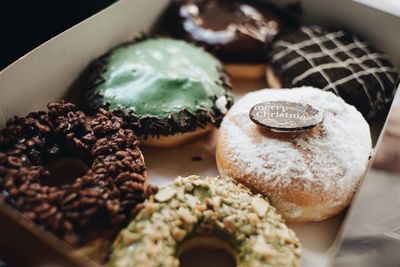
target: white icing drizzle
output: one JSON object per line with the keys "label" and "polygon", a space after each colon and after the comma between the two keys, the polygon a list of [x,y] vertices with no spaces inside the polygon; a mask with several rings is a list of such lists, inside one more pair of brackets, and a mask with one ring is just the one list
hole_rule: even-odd
{"label": "white icing drizzle", "polygon": [[[337,40],[333,38],[331,38],[332,43],[333,43],[338,46],[341,50],[343,52],[348,56],[351,58],[347,59],[354,64],[354,62],[358,63],[359,67],[360,67],[364,70],[368,71],[371,75],[373,75],[380,85],[380,90],[381,88],[382,93],[384,93],[384,85],[382,81],[376,73],[370,70],[369,67],[364,64],[364,62],[363,58],[366,58],[375,62],[374,60],[379,58],[381,58],[377,56],[373,57],[371,51],[366,51],[366,44],[363,44],[359,42],[355,42],[356,46],[360,49],[367,53],[366,54],[366,55],[359,58],[350,50],[344,49],[342,44]],[[378,94],[378,101],[382,99],[381,98],[382,94]],[[364,87],[364,91],[369,95],[367,90]],[[353,39],[356,41],[357,37]],[[378,55],[376,52],[374,55]],[[347,66],[351,67],[351,65],[347,65]],[[370,101],[371,103],[371,99],[369,97]]]}
{"label": "white icing drizzle", "polygon": [[[355,43],[361,50],[367,54],[367,56],[371,57],[371,51],[368,50],[364,42],[363,44],[358,38],[354,38]],[[380,68],[385,68],[378,59],[386,59],[387,61],[387,57],[386,56],[382,54],[383,55],[379,58],[375,58],[377,59],[375,61],[374,58],[370,58],[373,62],[377,64]],[[383,96],[385,95],[385,88],[382,84],[381,82],[382,82],[378,75],[375,75],[374,71],[373,73],[375,78],[378,79],[379,77],[379,80],[378,80],[382,88]],[[394,84],[395,82],[393,76],[389,75],[387,71],[384,72],[384,73],[387,78]],[[390,102],[393,98],[393,96],[390,96],[384,99],[385,102]],[[397,71],[397,70],[393,68],[389,71]]]}
{"label": "white icing drizzle", "polygon": [[[323,76],[326,81],[328,81],[328,84],[332,84],[333,83],[330,78],[325,72],[325,71],[318,66],[313,60],[313,59],[308,58],[308,57],[307,53],[303,52],[299,47],[295,45],[291,45],[290,47],[299,55],[301,56],[299,57],[305,60],[312,66],[314,70],[318,71]],[[338,94],[337,88],[334,86],[332,86],[332,89],[336,92],[334,93]],[[299,62],[301,62],[300,60]]]}
{"label": "white icing drizzle", "polygon": [[[359,48],[368,55],[370,56],[371,55],[371,51],[368,50],[365,41],[364,43],[359,40],[358,38],[354,38],[355,43],[358,47]],[[395,81],[392,76],[391,76],[386,73],[385,72],[386,77],[393,83],[395,83]],[[384,66],[377,60],[372,61],[377,64],[379,67],[383,68]],[[381,59],[387,59],[387,56],[383,54],[382,54],[380,58]],[[393,69],[393,71],[396,71],[396,69]]]}
{"label": "white icing drizzle", "polygon": [[[285,41],[280,40],[276,40],[278,41],[275,41],[275,45],[278,46],[282,45],[287,47],[287,48],[274,55],[272,59],[276,61],[284,57],[292,51],[293,47],[297,49],[301,49],[305,47],[310,46],[314,44],[314,40],[305,40],[301,42],[297,43],[289,43]],[[337,38],[342,37],[346,34],[345,33],[341,31],[337,31],[339,32],[335,32],[329,33],[325,36],[320,37],[321,42],[323,42],[328,41],[330,37]]]}
{"label": "white icing drizzle", "polygon": [[[339,31],[327,33],[321,36],[316,36],[313,32],[323,32],[322,28],[315,26],[304,26],[299,29],[310,38],[298,43],[292,43],[281,40],[276,41],[274,45],[276,47],[281,46],[285,48],[271,57],[271,62],[277,62],[294,51],[299,55],[283,65],[281,70],[287,71],[295,65],[305,61],[311,65],[311,68],[300,74],[292,80],[292,84],[295,84],[315,73],[320,73],[328,84],[322,89],[328,91],[332,90],[338,94],[337,87],[355,79],[361,86],[365,94],[368,98],[370,107],[374,107],[377,103],[384,102],[388,103],[393,98],[390,96],[384,98],[386,90],[392,88],[385,88],[384,83],[378,74],[382,73],[394,84],[394,78],[389,73],[398,71],[395,68],[383,65],[379,60],[388,59],[384,54],[371,51],[365,42],[361,42],[358,38],[353,37],[353,42],[346,44],[341,42],[340,37],[346,36],[344,31]],[[376,95],[376,101],[372,100],[368,86],[362,76],[371,75],[376,79],[380,86],[373,90],[379,90]],[[352,73],[348,76],[334,81],[323,71],[330,69],[339,69],[344,68]],[[326,56],[330,57],[333,62],[317,65],[317,60]],[[320,51],[316,52],[308,53],[303,49],[314,45],[318,45]],[[349,59],[342,60],[336,56],[339,53],[344,53]],[[353,49],[360,49],[364,54],[359,56],[352,52]],[[377,67],[370,67],[364,64],[369,60],[377,65]],[[326,47],[326,42],[330,42],[335,46],[331,48]],[[362,69],[357,72],[353,67],[357,65]]]}
{"label": "white icing drizzle", "polygon": [[[302,57],[298,57],[291,60],[282,67],[283,70],[286,70],[290,68],[304,60]],[[319,58],[326,56],[327,55],[323,52],[319,51],[320,52],[308,53],[307,52],[307,56],[310,60],[313,59],[313,60]],[[356,44],[352,43],[345,46],[345,49],[352,49],[357,47]],[[341,52],[342,48],[335,48],[331,50],[332,53],[336,53]],[[281,41],[283,42],[280,44],[283,45],[283,44],[288,47],[292,46],[291,45],[290,43]]]}
{"label": "white icing drizzle", "polygon": [[[366,169],[371,149],[371,142],[369,126],[360,113],[352,106],[347,104],[333,93],[310,87],[304,87],[297,89],[266,89],[247,94],[232,107],[222,122],[221,135],[227,135],[225,144],[230,158],[242,172],[249,174],[254,179],[260,181],[267,181],[277,186],[294,186],[293,181],[299,179],[306,188],[300,190],[311,190],[311,183],[320,185],[325,190],[335,190],[339,196],[343,193],[347,193],[356,186]],[[281,100],[306,103],[324,112],[324,120],[321,135],[299,134],[289,140],[264,137],[259,132],[259,127],[250,120],[248,115],[251,107],[259,102]]]}
{"label": "white icing drizzle", "polygon": [[[365,82],[356,75],[356,71],[351,64],[345,65],[341,59],[336,57],[336,55],[329,50],[319,39],[309,28],[303,26],[302,31],[305,33],[316,43],[324,54],[329,56],[334,62],[340,66],[348,69],[351,73],[350,77],[354,78],[362,87],[364,91],[367,96],[370,103],[372,103],[371,98],[371,97],[366,86]],[[323,89],[327,90],[331,88],[335,89],[338,84],[333,84]],[[317,67],[319,68],[314,71],[316,72],[321,72],[321,70],[320,66]],[[332,38],[329,39],[332,40]],[[339,47],[341,46],[340,44]]]}
{"label": "white icing drizzle", "polygon": [[[303,73],[295,78],[293,81],[294,84],[300,81],[301,80],[306,78],[314,73],[315,73],[315,69],[309,69]],[[375,53],[376,54],[367,55],[363,56],[358,59],[360,65],[364,61],[368,60],[381,58],[381,54]],[[320,69],[325,69],[342,68],[343,66],[336,63],[337,62],[332,62],[330,63],[326,63],[319,66]],[[342,62],[342,64],[346,67],[350,65],[350,64],[354,64],[354,59],[350,58]],[[296,58],[296,60],[302,61],[303,59]],[[285,65],[283,68],[287,67]]]}
{"label": "white icing drizzle", "polygon": [[[370,71],[377,73],[392,71],[394,70],[393,68],[389,67],[384,67],[380,68],[376,67],[377,68],[371,68],[368,70],[361,71],[353,74],[352,76],[348,76],[338,80],[331,84],[326,85],[323,89],[322,87],[323,90],[327,90],[331,88],[345,83],[353,79],[353,76],[358,78],[359,77],[370,74]],[[372,105],[371,101],[370,104]]]}

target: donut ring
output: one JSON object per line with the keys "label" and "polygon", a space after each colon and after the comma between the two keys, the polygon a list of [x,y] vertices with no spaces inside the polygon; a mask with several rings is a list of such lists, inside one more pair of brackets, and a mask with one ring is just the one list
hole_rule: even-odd
{"label": "donut ring", "polygon": [[[136,205],[144,201],[147,188],[147,180],[146,169],[137,138],[132,131],[121,128],[121,119],[110,115],[107,111],[101,109],[90,123],[83,112],[77,110],[75,105],[63,101],[48,104],[48,112],[33,112],[25,117],[16,117],[9,121],[6,128],[0,132],[0,200],[19,210],[23,216],[37,223],[66,241],[68,244],[77,245],[87,240],[95,230],[114,229],[127,221],[135,210]],[[49,177],[50,173],[44,166],[49,160],[67,156],[80,159],[90,167],[86,174],[78,178],[71,184],[65,184],[59,187],[42,184],[44,178]]]}
{"label": "donut ring", "polygon": [[218,178],[207,178],[203,181],[196,176],[191,176],[184,178],[178,177],[172,184],[162,189],[145,203],[144,207],[127,228],[121,231],[113,246],[110,265],[115,267],[142,266],[179,266],[179,256],[189,247],[199,245],[222,248],[233,254],[238,266],[300,266],[300,244],[293,231],[287,228],[280,215],[278,215],[273,207],[259,195],[252,194],[248,189],[231,179]]}
{"label": "donut ring", "polygon": [[[234,179],[244,184],[256,192],[261,192],[287,221],[298,222],[320,221],[337,214],[348,206],[356,190],[358,183],[365,173],[368,164],[371,151],[371,138],[368,124],[357,110],[332,93],[309,87],[287,89],[268,89],[256,91],[246,95],[233,106],[222,123],[216,148],[216,161],[221,176]],[[249,111],[254,105],[266,101],[287,101],[308,104],[324,113],[324,121],[311,129],[299,132],[287,133],[274,132],[259,126],[251,121],[249,117]]]}

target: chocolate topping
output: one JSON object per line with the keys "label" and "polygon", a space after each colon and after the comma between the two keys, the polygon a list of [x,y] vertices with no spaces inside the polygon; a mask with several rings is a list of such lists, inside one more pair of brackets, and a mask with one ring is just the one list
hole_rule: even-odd
{"label": "chocolate topping", "polygon": [[[37,223],[72,245],[81,245],[109,231],[114,232],[130,220],[148,194],[155,190],[147,186],[146,168],[139,147],[139,143],[134,133],[122,127],[122,120],[101,108],[90,122],[84,113],[80,111],[71,103],[61,101],[48,104],[48,112],[33,112],[24,117],[15,117],[8,122],[6,128],[0,132],[0,201],[10,205],[20,211],[22,216]],[[51,178],[51,171],[45,167],[47,163],[65,157],[81,159],[90,168],[85,174],[75,179],[72,183],[58,186],[49,185],[45,182],[59,177]]]}
{"label": "chocolate topping", "polygon": [[258,125],[276,132],[297,132],[306,130],[314,127],[323,122],[323,113],[310,105],[296,102],[284,101],[265,101],[257,104],[251,108],[249,115],[251,120]]}
{"label": "chocolate topping", "polygon": [[181,2],[178,11],[180,19],[180,26],[184,36],[189,39],[207,46],[213,50],[225,60],[242,61],[257,61],[262,60],[265,50],[282,28],[282,21],[278,12],[272,7],[265,5],[257,4],[250,1],[214,0],[187,0]]}
{"label": "chocolate topping", "polygon": [[330,91],[341,97],[348,103],[355,106],[367,119],[371,119],[388,110],[396,92],[394,85],[399,72],[391,63],[386,55],[378,51],[361,39],[342,30],[329,30],[315,26],[304,26],[277,39],[271,47],[268,57],[268,61],[284,88],[291,88],[305,86],[312,86],[326,91]]}

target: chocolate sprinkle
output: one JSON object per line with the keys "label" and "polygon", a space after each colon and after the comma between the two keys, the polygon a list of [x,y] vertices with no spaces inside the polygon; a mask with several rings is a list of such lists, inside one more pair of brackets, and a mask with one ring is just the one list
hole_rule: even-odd
{"label": "chocolate sprinkle", "polygon": [[[132,130],[122,128],[122,119],[113,115],[101,108],[90,123],[83,112],[77,110],[75,105],[63,101],[48,104],[48,112],[33,112],[24,117],[15,117],[8,122],[6,128],[0,132],[0,200],[12,206],[20,211],[24,217],[34,221],[72,245],[78,245],[87,240],[90,233],[97,232],[106,229],[118,229],[126,223],[137,210],[145,199],[147,193],[155,192],[153,187],[146,192],[146,169],[139,148],[139,142]],[[80,159],[90,168],[86,174],[78,178],[71,184],[66,184],[59,187],[43,185],[43,179],[50,176],[50,172],[43,165],[51,160],[68,156]]]}

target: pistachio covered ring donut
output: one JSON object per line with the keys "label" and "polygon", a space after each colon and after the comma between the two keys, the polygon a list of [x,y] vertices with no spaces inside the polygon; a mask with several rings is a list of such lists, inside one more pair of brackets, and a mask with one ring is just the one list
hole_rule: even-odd
{"label": "pistachio covered ring donut", "polygon": [[233,254],[238,266],[300,266],[300,247],[299,242],[293,231],[287,228],[280,215],[278,215],[273,207],[259,195],[253,195],[248,189],[231,179],[221,178],[208,178],[202,180],[195,176],[184,178],[179,177],[170,185],[162,189],[144,205],[144,207],[127,228],[121,231],[113,246],[110,265],[120,267],[139,266],[179,266],[179,256],[187,247],[195,244],[194,240],[213,240],[206,244],[209,248],[216,244],[215,239],[225,244],[225,249]]}

